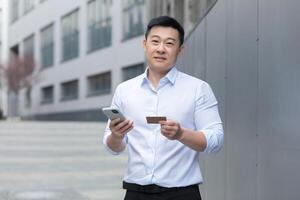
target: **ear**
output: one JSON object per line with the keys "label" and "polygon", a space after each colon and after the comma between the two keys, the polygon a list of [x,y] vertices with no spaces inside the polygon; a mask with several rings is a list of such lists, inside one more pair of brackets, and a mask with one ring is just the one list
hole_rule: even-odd
{"label": "ear", "polygon": [[178,50],[178,56],[182,55],[182,54],[184,50],[184,46],[182,45],[181,45]]}
{"label": "ear", "polygon": [[146,51],[146,39],[144,39],[143,42],[142,46],[143,44],[143,47],[144,51]]}

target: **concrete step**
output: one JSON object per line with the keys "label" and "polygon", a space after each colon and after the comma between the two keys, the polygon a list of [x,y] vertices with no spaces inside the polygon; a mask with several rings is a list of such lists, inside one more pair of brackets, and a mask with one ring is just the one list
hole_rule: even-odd
{"label": "concrete step", "polygon": [[0,200],[23,200],[30,199],[43,200],[47,199],[56,200],[88,200],[116,200],[123,199],[124,191],[121,189],[122,177],[126,166],[127,158],[125,153],[119,156],[112,156],[107,152],[102,144],[102,139],[104,130],[106,123],[68,122],[27,122],[17,121],[15,122],[0,122]]}

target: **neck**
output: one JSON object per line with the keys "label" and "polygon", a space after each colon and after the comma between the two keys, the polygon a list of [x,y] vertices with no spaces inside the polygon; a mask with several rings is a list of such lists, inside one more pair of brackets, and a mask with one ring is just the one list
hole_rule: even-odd
{"label": "neck", "polygon": [[151,83],[155,89],[158,86],[160,79],[164,77],[169,71],[161,72],[154,71],[149,68],[148,71],[148,78]]}

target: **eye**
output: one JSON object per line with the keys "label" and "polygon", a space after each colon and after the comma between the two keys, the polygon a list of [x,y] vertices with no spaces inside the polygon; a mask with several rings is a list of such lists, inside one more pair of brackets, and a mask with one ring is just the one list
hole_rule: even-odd
{"label": "eye", "polygon": [[152,40],[150,41],[154,44],[158,44],[160,42],[157,40]]}
{"label": "eye", "polygon": [[167,42],[166,44],[172,46],[175,44],[171,42]]}

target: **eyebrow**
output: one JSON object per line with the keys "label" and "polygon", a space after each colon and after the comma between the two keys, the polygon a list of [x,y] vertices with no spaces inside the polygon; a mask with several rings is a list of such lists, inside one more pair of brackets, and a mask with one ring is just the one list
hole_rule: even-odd
{"label": "eyebrow", "polygon": [[[176,39],[169,37],[170,38],[166,38],[166,40],[173,40],[174,42],[178,41]],[[161,38],[160,36],[156,35],[152,35],[151,38],[152,38],[156,37]]]}

